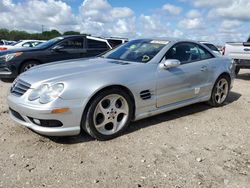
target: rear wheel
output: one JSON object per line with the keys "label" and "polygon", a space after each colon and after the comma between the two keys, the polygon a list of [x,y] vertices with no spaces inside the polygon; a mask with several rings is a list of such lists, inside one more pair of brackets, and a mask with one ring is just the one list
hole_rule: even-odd
{"label": "rear wheel", "polygon": [[228,96],[230,87],[230,79],[226,76],[222,76],[218,78],[213,88],[211,97],[208,103],[212,106],[217,107],[222,106],[225,102]]}
{"label": "rear wheel", "polygon": [[39,65],[39,62],[35,61],[30,61],[26,62],[22,65],[20,69],[20,73],[22,73],[30,69],[31,68],[36,66]]}
{"label": "rear wheel", "polygon": [[129,125],[132,115],[132,103],[130,97],[126,93],[119,89],[112,89],[110,90],[106,90],[97,95],[92,102],[87,112],[87,115],[84,122],[82,124],[83,129],[93,137],[99,140],[106,140],[114,138],[120,135],[123,131]]}

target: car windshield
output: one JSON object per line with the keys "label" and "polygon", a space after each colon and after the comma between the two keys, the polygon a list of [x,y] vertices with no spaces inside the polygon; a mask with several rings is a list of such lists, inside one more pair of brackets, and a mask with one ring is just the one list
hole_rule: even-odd
{"label": "car windshield", "polygon": [[109,51],[100,57],[110,59],[120,60],[137,62],[143,63],[147,63],[148,62],[155,57],[155,55],[159,53],[164,46],[169,43],[168,41],[156,40],[150,40],[140,39],[138,40],[134,40],[127,43],[117,48],[110,51]]}
{"label": "car windshield", "polygon": [[54,38],[50,40],[46,41],[48,42],[44,42],[42,43],[37,45],[36,47],[39,48],[47,48],[52,46],[53,45],[57,42],[63,39],[62,37],[58,37]]}

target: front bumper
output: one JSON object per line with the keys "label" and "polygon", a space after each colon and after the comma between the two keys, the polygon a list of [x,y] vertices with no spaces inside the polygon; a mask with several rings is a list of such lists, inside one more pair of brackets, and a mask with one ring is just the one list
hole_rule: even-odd
{"label": "front bumper", "polygon": [[[10,117],[16,122],[27,127],[40,134],[48,136],[64,136],[77,135],[80,133],[81,127],[80,129],[81,120],[83,112],[83,105],[84,101],[80,100],[81,99],[69,100],[57,99],[55,105],[44,106],[40,104],[33,105],[24,103],[25,101],[22,97],[18,97],[11,94],[8,94],[7,101],[10,108]],[[35,123],[30,119],[49,120],[56,120],[62,123],[62,126],[58,127],[48,127],[40,126]],[[51,111],[61,107],[67,107],[70,109],[69,112],[57,114],[52,114]],[[13,111],[17,112],[21,117],[19,117],[13,114]]]}
{"label": "front bumper", "polygon": [[15,67],[11,66],[10,67],[5,63],[1,63],[0,61],[0,78],[16,78],[18,74]]}

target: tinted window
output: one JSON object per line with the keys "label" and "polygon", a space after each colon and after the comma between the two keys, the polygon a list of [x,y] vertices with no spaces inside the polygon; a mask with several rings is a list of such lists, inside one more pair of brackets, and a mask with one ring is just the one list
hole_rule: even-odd
{"label": "tinted window", "polygon": [[199,50],[195,44],[189,43],[181,43],[176,45],[169,50],[166,55],[166,59],[177,59],[183,64],[185,64],[191,62],[200,60],[200,55]]}
{"label": "tinted window", "polygon": [[67,39],[60,43],[59,45],[63,47],[65,49],[79,49],[83,48],[84,41],[83,38],[74,38],[70,39]]}
{"label": "tinted window", "polygon": [[213,58],[213,55],[204,48],[196,44],[192,43],[180,43],[178,44],[177,44],[171,48],[170,48],[165,57],[167,59],[177,59],[183,64],[184,64],[201,60],[210,59],[208,58]]}
{"label": "tinted window", "polygon": [[4,45],[4,42],[2,41],[0,41],[0,45]]}
{"label": "tinted window", "polygon": [[121,44],[122,44],[122,40],[120,40],[108,39],[109,44],[113,47],[111,48],[113,48]]}
{"label": "tinted window", "polygon": [[109,49],[109,48],[106,42],[100,41],[89,39],[87,39],[88,44],[88,48],[100,48]]}
{"label": "tinted window", "polygon": [[204,43],[204,45],[211,49],[211,50],[219,52],[219,51],[214,45],[206,43]]}

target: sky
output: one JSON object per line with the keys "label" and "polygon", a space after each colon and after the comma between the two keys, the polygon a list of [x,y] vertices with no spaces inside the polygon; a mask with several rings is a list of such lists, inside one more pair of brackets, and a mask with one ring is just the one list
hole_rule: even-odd
{"label": "sky", "polygon": [[185,38],[202,41],[207,41],[219,44],[231,41],[246,41],[250,34],[250,0],[177,0],[173,1],[167,0],[0,0],[0,28],[24,30],[30,32],[41,32],[42,28],[47,30],[56,29],[61,32],[73,30],[98,36],[108,37],[111,36],[132,38],[155,37],[166,37]]}

